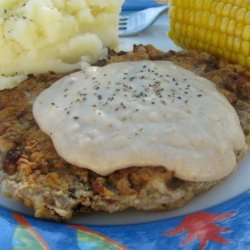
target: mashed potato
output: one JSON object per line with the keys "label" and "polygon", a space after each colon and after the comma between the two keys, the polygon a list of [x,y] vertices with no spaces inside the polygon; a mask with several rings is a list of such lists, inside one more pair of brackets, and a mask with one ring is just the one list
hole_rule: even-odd
{"label": "mashed potato", "polygon": [[[79,68],[79,62],[82,56],[89,59],[90,63],[96,61],[103,52],[103,48],[108,47],[115,48],[118,41],[118,16],[123,0],[0,0],[0,75],[5,77],[9,76],[7,83],[3,84],[0,83],[0,88],[6,87],[6,85],[10,87],[16,83],[16,74],[23,79],[23,75],[31,73],[36,74],[50,71],[59,72],[65,72]],[[10,80],[15,78],[15,81]]]}

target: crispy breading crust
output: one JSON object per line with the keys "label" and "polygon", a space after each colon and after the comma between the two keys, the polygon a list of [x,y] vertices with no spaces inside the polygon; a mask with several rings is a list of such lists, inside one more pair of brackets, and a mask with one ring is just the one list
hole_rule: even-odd
{"label": "crispy breading crust", "polygon": [[[45,218],[51,218],[57,220],[69,220],[75,211],[120,211],[132,207],[144,210],[150,210],[154,209],[163,210],[173,209],[182,206],[195,195],[208,189],[215,185],[219,181],[209,182],[189,182],[175,178],[174,174],[161,167],[133,167],[114,172],[105,178],[89,170],[70,165],[58,156],[49,137],[40,130],[34,120],[31,109],[34,98],[44,89],[63,76],[51,73],[46,75],[36,76],[30,76],[28,80],[11,90],[0,91],[0,150],[3,154],[2,167],[0,173],[0,179],[2,179],[2,192],[5,196],[24,201],[27,206],[34,208],[36,217]],[[103,60],[98,62],[100,66],[110,63],[122,61],[147,59],[154,60],[169,60],[211,80],[216,83],[221,92],[225,95],[235,108],[240,118],[241,124],[247,139],[250,140],[250,72],[237,65],[231,65],[208,54],[192,51],[172,52],[164,53],[151,46],[135,46],[134,51],[130,53],[109,51],[110,56],[107,62]],[[237,158],[241,158],[245,152],[238,152]]]}

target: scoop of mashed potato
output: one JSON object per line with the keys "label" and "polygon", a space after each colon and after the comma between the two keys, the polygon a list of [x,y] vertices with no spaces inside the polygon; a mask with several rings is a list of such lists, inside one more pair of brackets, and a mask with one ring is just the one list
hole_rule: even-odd
{"label": "scoop of mashed potato", "polygon": [[82,56],[89,59],[90,63],[96,61],[103,52],[103,48],[108,47],[115,48],[118,43],[118,17],[123,0],[20,0],[0,0],[0,75],[5,77],[8,76],[12,79],[17,79],[12,77],[18,75],[45,73],[49,71],[60,72],[67,72],[79,68],[79,62]]}

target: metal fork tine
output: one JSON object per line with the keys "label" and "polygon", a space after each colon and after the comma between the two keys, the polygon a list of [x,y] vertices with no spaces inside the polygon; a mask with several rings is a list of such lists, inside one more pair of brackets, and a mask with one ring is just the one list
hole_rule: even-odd
{"label": "metal fork tine", "polygon": [[119,21],[124,21],[128,20],[128,16],[120,16],[119,19]]}
{"label": "metal fork tine", "polygon": [[120,15],[119,20],[119,36],[128,36],[136,34],[144,30],[152,24],[160,14],[168,9],[168,5],[164,5],[160,7],[151,8],[144,10],[132,13],[126,16],[127,15]]}
{"label": "metal fork tine", "polygon": [[119,30],[126,30],[127,28],[127,23],[119,23]]}
{"label": "metal fork tine", "polygon": [[119,28],[123,28],[128,26],[125,24],[123,25],[119,25]]}
{"label": "metal fork tine", "polygon": [[120,25],[119,30],[127,30],[127,27],[126,26],[122,26],[122,28]]}

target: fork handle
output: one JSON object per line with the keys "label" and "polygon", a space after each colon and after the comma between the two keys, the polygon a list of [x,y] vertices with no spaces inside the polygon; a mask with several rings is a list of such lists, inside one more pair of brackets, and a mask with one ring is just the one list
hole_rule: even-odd
{"label": "fork handle", "polygon": [[169,9],[169,6],[167,5],[162,5],[164,6],[156,7],[149,8],[146,10],[149,10],[155,13],[156,15],[157,13],[157,16]]}

